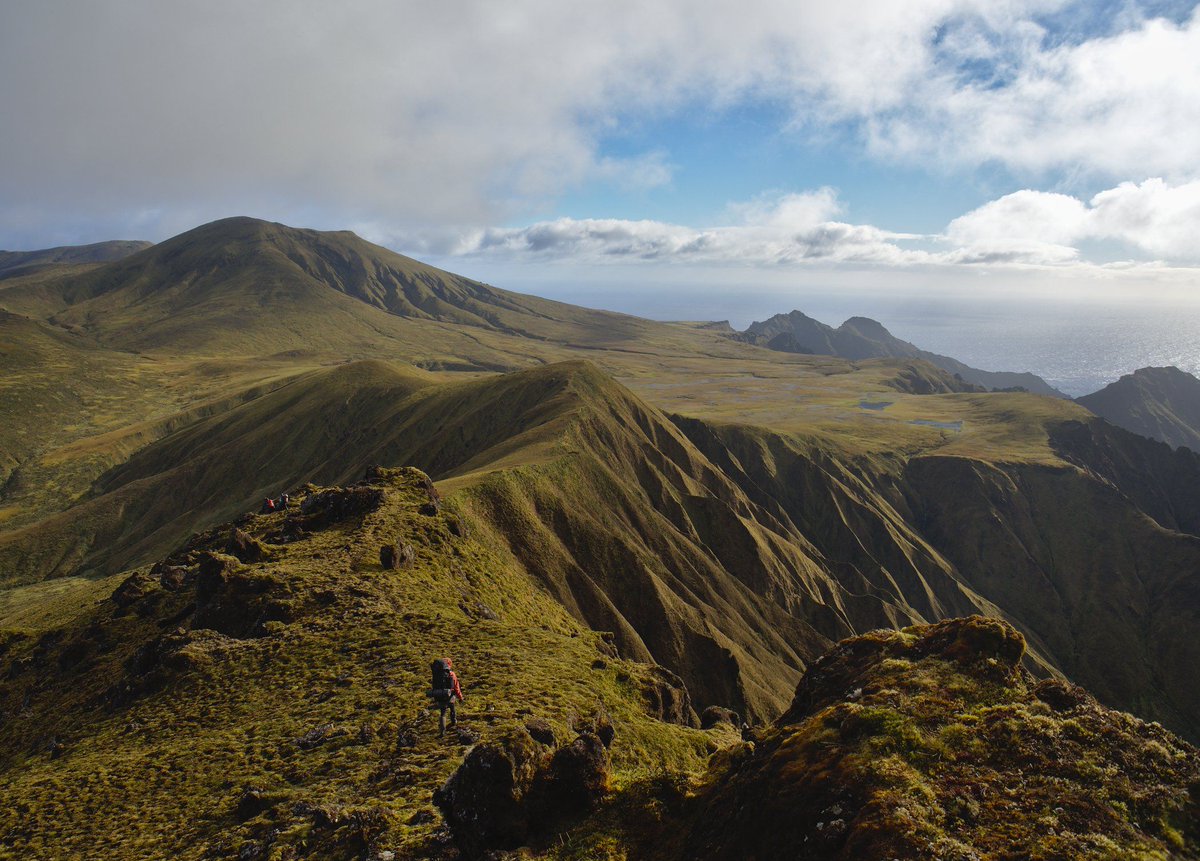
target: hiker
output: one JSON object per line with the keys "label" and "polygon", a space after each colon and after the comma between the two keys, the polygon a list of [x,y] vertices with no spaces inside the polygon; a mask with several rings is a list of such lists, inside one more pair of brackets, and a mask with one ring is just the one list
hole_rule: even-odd
{"label": "hiker", "polygon": [[273,499],[269,497],[265,498],[262,506],[260,510],[260,514],[268,514],[274,512],[275,508],[275,503]]}
{"label": "hiker", "polygon": [[431,667],[432,673],[432,685],[430,695],[439,708],[439,735],[444,735],[446,727],[446,711],[450,711],[450,727],[457,726],[456,702],[464,701],[462,691],[450,657],[433,660]]}
{"label": "hiker", "polygon": [[274,510],[285,510],[289,507],[290,497],[285,491],[274,503]]}

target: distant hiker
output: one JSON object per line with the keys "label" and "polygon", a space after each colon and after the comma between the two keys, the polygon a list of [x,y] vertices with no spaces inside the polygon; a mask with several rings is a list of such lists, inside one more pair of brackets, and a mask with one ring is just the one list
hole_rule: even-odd
{"label": "distant hiker", "polygon": [[260,514],[268,514],[275,511],[275,501],[269,497],[264,499],[262,507],[260,510]]}
{"label": "distant hiker", "polygon": [[289,507],[290,497],[286,492],[281,494],[279,498],[275,500],[274,509],[277,510],[285,510]]}
{"label": "distant hiker", "polygon": [[432,681],[430,695],[439,709],[439,735],[444,735],[446,727],[446,711],[450,712],[450,726],[457,726],[456,702],[463,702],[463,696],[457,676],[453,670],[452,660],[448,657],[435,660],[431,663]]}

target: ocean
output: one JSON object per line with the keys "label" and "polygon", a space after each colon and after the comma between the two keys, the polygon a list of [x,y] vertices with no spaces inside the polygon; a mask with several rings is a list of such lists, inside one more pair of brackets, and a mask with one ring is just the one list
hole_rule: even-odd
{"label": "ocean", "polygon": [[[943,302],[924,308],[919,302],[861,312],[882,322],[894,335],[927,350],[959,359],[971,366],[987,370],[1031,371],[1073,398],[1090,393],[1141,367],[1172,365],[1200,377],[1200,307],[1044,306],[990,304],[950,305]],[[810,315],[836,326],[845,318],[829,321],[816,314]]]}

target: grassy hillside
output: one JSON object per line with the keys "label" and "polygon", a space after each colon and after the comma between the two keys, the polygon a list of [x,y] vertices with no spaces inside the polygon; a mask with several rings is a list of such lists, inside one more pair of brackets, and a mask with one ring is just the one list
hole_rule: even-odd
{"label": "grassy hillside", "polygon": [[1200,453],[1200,379],[1173,367],[1160,368],[1143,368],[1126,375],[1097,392],[1076,399],[1080,404],[1119,427],[1166,443],[1174,447],[1185,446]]}
{"label": "grassy hillside", "polygon": [[[372,464],[419,463],[518,567],[543,584],[573,616],[595,629],[612,631],[621,654],[666,665],[683,676],[699,703],[724,705],[763,719],[787,705],[785,690],[830,642],[854,632],[979,612],[1005,616],[1030,636],[1032,664],[1089,683],[1103,698],[1192,733],[1200,723],[1200,706],[1188,684],[1195,642],[1173,636],[1193,626],[1200,598],[1185,572],[1200,564],[1200,541],[1165,513],[1187,509],[1200,476],[1198,459],[1150,468],[1156,444],[1129,435],[1089,446],[1051,411],[1037,428],[1048,454],[999,462],[961,456],[953,439],[903,454],[757,427],[666,416],[587,363],[568,363],[462,383],[446,383],[416,371],[370,360],[311,372],[241,405],[198,420],[138,452],[97,481],[93,497],[65,512],[0,536],[0,569],[12,583],[82,572],[110,573],[160,557],[195,531],[234,516],[288,486],[349,481]],[[1142,465],[1125,474],[1102,471],[1122,458]]]}
{"label": "grassy hillside", "polygon": [[[634,787],[660,770],[695,772],[725,735],[665,722],[650,714],[673,689],[655,668],[615,658],[601,636],[582,627],[533,582],[504,564],[450,513],[421,513],[430,500],[426,479],[415,470],[375,472],[367,483],[345,491],[301,490],[291,513],[241,517],[244,562],[228,554],[230,525],[197,537],[163,564],[73,590],[29,590],[19,612],[0,607],[0,660],[7,682],[0,689],[0,853],[11,857],[354,858],[390,850],[402,858],[431,858],[448,848],[430,797],[470,746],[539,720],[563,742],[598,715],[616,730],[611,749],[613,788]],[[441,739],[426,700],[430,659],[452,654],[466,693],[459,730]],[[411,547],[411,558],[394,571],[380,566],[379,549],[386,544]]]}
{"label": "grassy hillside", "polygon": [[59,325],[79,327],[113,348],[180,355],[269,355],[287,350],[331,352],[343,357],[393,356],[431,367],[501,369],[528,365],[531,357],[556,352],[537,343],[577,349],[619,349],[658,340],[661,349],[704,345],[721,354],[736,355],[740,349],[718,335],[703,335],[624,315],[586,309],[498,289],[434,268],[364,241],[351,233],[304,230],[247,218],[231,218],[205,225],[94,271],[0,290],[0,308],[51,317]]}
{"label": "grassy hillside", "polygon": [[[453,856],[428,797],[462,758],[426,738],[429,715],[419,715],[425,655],[453,648],[485,692],[483,739],[442,805],[461,831],[464,798],[497,791],[472,768],[512,773],[514,815],[524,824],[562,778],[553,768],[597,765],[597,733],[558,754],[520,728],[543,711],[560,740],[613,719],[630,748],[612,747],[618,798],[585,824],[507,837],[555,857],[655,857],[681,849],[690,780],[711,748],[735,740],[731,726],[705,735],[651,718],[694,721],[691,705],[731,707],[755,722],[777,717],[814,661],[841,637],[973,614],[1006,619],[1027,638],[1026,669],[1087,684],[1101,700],[1200,738],[1200,697],[1193,682],[1200,655],[1200,456],[1118,430],[1071,401],[1023,393],[986,393],[919,358],[851,359],[777,352],[737,342],[715,325],[655,323],[512,294],[419,264],[353,237],[232,218],[87,271],[42,271],[0,283],[0,501],[0,785],[15,805],[0,823],[0,846],[20,857],[171,855],[270,857]],[[893,651],[925,633],[874,637],[923,689],[968,684]],[[257,517],[258,502],[291,487],[318,509]],[[1169,831],[1094,832],[1153,856]],[[1004,693],[970,687],[987,708],[1023,698],[1033,684],[1018,673]],[[372,471],[368,485],[323,494],[317,486],[352,484],[374,466],[417,466],[435,480],[445,503],[417,472]],[[1031,705],[1012,717],[1040,728],[1043,709]],[[402,565],[384,568],[378,549],[394,542]],[[710,834],[694,847],[732,853]],[[1163,749],[1191,755],[1155,729]],[[936,805],[920,814],[945,831]],[[887,777],[855,766],[856,780]]]}
{"label": "grassy hillside", "polygon": [[118,240],[79,246],[66,246],[22,252],[0,251],[0,281],[50,270],[60,274],[72,267],[102,264],[121,259],[148,247],[152,244],[144,241]]}

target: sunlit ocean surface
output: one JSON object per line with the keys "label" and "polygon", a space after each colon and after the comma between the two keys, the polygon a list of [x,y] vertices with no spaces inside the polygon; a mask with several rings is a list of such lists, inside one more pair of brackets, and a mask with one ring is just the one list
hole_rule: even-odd
{"label": "sunlit ocean surface", "polygon": [[1032,371],[1069,396],[1089,394],[1141,367],[1172,365],[1200,377],[1200,308],[1097,308],[1089,309],[983,308],[947,307],[943,304],[937,308],[911,308],[881,309],[878,319],[895,335],[928,350],[956,358],[970,365],[987,370]]}
{"label": "sunlit ocean surface", "polygon": [[737,329],[795,308],[834,327],[853,315],[875,318],[895,335],[929,351],[950,356],[980,369],[998,371],[1031,371],[1071,397],[1088,394],[1141,367],[1173,365],[1200,377],[1200,302],[1145,305],[1132,301],[1104,303],[1065,302],[1056,298],[1012,300],[1001,297],[960,299],[814,293],[790,298],[746,292],[738,295],[703,293],[685,299],[668,291],[647,290],[638,293],[565,291],[552,298],[664,320],[729,320]]}

